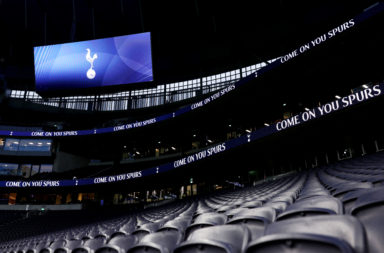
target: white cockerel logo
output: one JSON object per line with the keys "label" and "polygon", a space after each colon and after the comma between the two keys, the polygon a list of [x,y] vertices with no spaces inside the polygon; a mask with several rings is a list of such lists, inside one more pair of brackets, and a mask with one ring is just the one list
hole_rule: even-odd
{"label": "white cockerel logo", "polygon": [[87,78],[90,79],[94,79],[96,75],[96,73],[93,69],[93,65],[94,59],[95,61],[98,57],[96,53],[91,57],[91,51],[88,47],[86,50],[87,50],[86,59],[91,65],[90,69],[87,72]]}

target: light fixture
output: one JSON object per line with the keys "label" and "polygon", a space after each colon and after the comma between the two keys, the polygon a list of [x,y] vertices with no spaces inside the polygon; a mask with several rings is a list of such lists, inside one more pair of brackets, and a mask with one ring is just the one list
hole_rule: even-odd
{"label": "light fixture", "polygon": [[171,149],[175,151],[176,149],[176,148],[172,146]]}
{"label": "light fixture", "polygon": [[288,104],[285,103],[283,103],[283,107],[284,107]]}
{"label": "light fixture", "polygon": [[158,144],[161,144],[161,141],[158,141]]}
{"label": "light fixture", "polygon": [[212,140],[208,139],[207,141],[210,143],[212,143]]}
{"label": "light fixture", "polygon": [[33,142],[29,142],[29,145],[33,145],[34,143]]}
{"label": "light fixture", "polygon": [[264,125],[268,127],[269,126],[271,126],[267,123],[264,123]]}
{"label": "light fixture", "polygon": [[140,152],[136,151],[136,154],[139,155],[140,155]]}
{"label": "light fixture", "polygon": [[244,130],[248,133],[251,133],[251,130],[248,129]]}
{"label": "light fixture", "polygon": [[124,148],[127,148],[127,146],[124,146]]}
{"label": "light fixture", "polygon": [[42,145],[44,143],[39,142],[38,145]]}
{"label": "light fixture", "polygon": [[335,97],[336,99],[340,99],[342,98],[338,95],[336,95]]}
{"label": "light fixture", "polygon": [[229,123],[228,127],[232,127],[231,123],[230,125]]}
{"label": "light fixture", "polygon": [[196,137],[196,134],[193,134],[193,137]]}
{"label": "light fixture", "polygon": [[361,86],[366,89],[369,88],[368,85],[364,84]]}
{"label": "light fixture", "polygon": [[309,111],[310,109],[306,107],[305,109],[304,107],[305,111]]}

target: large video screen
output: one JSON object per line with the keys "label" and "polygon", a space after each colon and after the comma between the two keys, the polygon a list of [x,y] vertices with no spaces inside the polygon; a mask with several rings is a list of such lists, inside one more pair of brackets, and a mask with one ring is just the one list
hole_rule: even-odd
{"label": "large video screen", "polygon": [[126,84],[141,83],[153,81],[151,46],[151,37],[149,32],[137,34],[85,41],[53,45],[34,47],[35,80],[36,84],[36,91],[41,94],[50,93],[55,93],[61,91],[88,89]]}

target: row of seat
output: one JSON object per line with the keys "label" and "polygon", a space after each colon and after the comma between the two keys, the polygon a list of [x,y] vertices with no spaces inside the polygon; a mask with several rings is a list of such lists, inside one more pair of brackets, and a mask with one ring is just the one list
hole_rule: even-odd
{"label": "row of seat", "polygon": [[[9,253],[105,253],[174,252],[178,253],[203,252],[313,252],[384,252],[384,243],[381,239],[384,235],[384,185],[373,177],[381,178],[384,174],[384,157],[383,152],[359,158],[345,161],[304,172],[297,173],[275,180],[234,191],[217,193],[191,200],[178,201],[162,206],[129,213],[113,219],[104,218],[97,222],[70,227],[59,231],[46,231],[46,233],[1,243],[0,252]],[[6,231],[0,231],[0,237]]]}

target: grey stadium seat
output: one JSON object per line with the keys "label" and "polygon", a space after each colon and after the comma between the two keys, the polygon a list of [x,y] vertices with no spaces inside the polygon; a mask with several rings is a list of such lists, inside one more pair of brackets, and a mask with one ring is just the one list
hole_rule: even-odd
{"label": "grey stadium seat", "polygon": [[260,208],[248,209],[244,210],[240,212],[231,219],[229,220],[228,224],[243,224],[247,226],[250,230],[252,235],[252,239],[255,239],[263,235],[265,226],[269,224],[275,220],[276,216],[276,210],[271,207],[258,207]]}
{"label": "grey stadium seat", "polygon": [[346,194],[351,191],[356,190],[354,189],[366,188],[368,189],[373,187],[373,184],[371,183],[365,182],[365,183],[347,184],[346,185],[335,190],[332,194],[333,196],[338,198],[340,199]]}
{"label": "grey stadium seat", "polygon": [[128,253],[150,253],[154,252],[161,253],[171,253],[176,246],[181,242],[183,238],[183,234],[178,231],[172,230],[170,231],[161,231],[154,233],[148,235],[143,238],[140,243],[139,243],[129,250],[128,249]]}
{"label": "grey stadium seat", "polygon": [[366,245],[365,232],[361,223],[354,217],[347,215],[329,215],[325,216],[319,216],[290,219],[273,223],[267,226],[265,232],[265,236],[251,242],[247,248],[246,253],[288,252],[293,253],[309,252],[314,253],[354,253],[363,253],[367,250]]}
{"label": "grey stadium seat", "polygon": [[109,240],[108,243],[98,248],[95,252],[98,253],[126,253],[128,249],[129,249],[135,245],[138,241],[137,237],[136,237],[132,235],[126,235],[124,236],[117,236]]}
{"label": "grey stadium seat", "polygon": [[329,196],[315,196],[315,197],[303,199],[296,202],[290,206],[282,213],[277,217],[277,220],[281,220],[285,219],[305,216],[309,216],[327,214],[343,214],[343,206],[340,200]]}
{"label": "grey stadium seat", "polygon": [[73,249],[78,248],[82,245],[82,241],[80,240],[68,240],[65,245],[66,246],[60,247],[56,247],[58,248],[54,249],[54,253],[67,253],[72,252]]}
{"label": "grey stadium seat", "polygon": [[142,238],[146,235],[154,232],[158,230],[161,225],[160,223],[146,223],[132,233],[134,235],[140,240]]}
{"label": "grey stadium seat", "polygon": [[280,213],[284,211],[288,207],[289,203],[282,201],[275,201],[271,202],[268,202],[263,205],[263,207],[271,207],[275,209],[277,213]]}
{"label": "grey stadium seat", "polygon": [[341,199],[341,200],[343,204],[345,213],[350,213],[350,211],[358,197],[363,194],[372,191],[376,189],[374,188],[357,188],[356,190],[350,191],[344,195],[343,196]]}
{"label": "grey stadium seat", "polygon": [[184,233],[186,228],[190,225],[190,221],[191,219],[187,217],[183,217],[181,218],[177,218],[173,220],[167,222],[157,231],[172,230],[176,230],[182,233]]}
{"label": "grey stadium seat", "polygon": [[210,253],[241,253],[246,247],[250,240],[250,234],[249,230],[246,226],[242,225],[221,225],[219,226],[215,226],[203,228],[195,231],[188,237],[187,241],[184,242],[174,250],[174,253],[201,253],[205,252]]}
{"label": "grey stadium seat", "polygon": [[251,200],[253,201],[248,201],[242,204],[240,207],[249,208],[253,208],[262,206],[263,202],[260,200]]}
{"label": "grey stadium seat", "polygon": [[354,216],[358,218],[363,224],[366,230],[367,235],[367,239],[369,243],[369,252],[373,253],[376,252],[384,252],[384,220],[383,216],[384,212],[384,188],[381,187],[376,189],[360,195],[357,199],[353,207],[351,208],[350,213]]}
{"label": "grey stadium seat", "polygon": [[213,226],[225,224],[227,220],[227,216],[226,215],[213,212],[209,213],[205,213],[200,215],[195,219],[194,223],[189,226],[186,230],[186,235],[188,236],[189,234],[197,229],[209,226]]}
{"label": "grey stadium seat", "polygon": [[52,242],[50,246],[48,247],[46,247],[40,250],[40,253],[51,253],[56,252],[54,251],[58,248],[62,248],[66,246],[65,245],[67,244],[67,241],[63,239],[59,239],[59,240]]}
{"label": "grey stadium seat", "polygon": [[105,245],[106,241],[104,238],[95,238],[97,239],[92,239],[88,240],[82,245],[72,250],[72,253],[91,253],[95,252],[98,248],[100,248]]}

